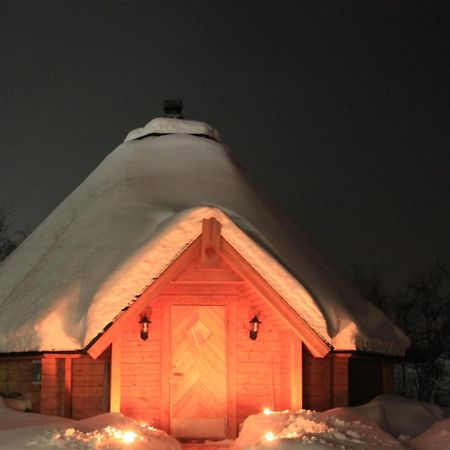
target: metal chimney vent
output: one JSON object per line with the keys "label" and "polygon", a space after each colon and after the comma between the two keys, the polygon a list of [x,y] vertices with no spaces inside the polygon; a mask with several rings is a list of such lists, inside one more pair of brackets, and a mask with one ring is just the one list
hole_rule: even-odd
{"label": "metal chimney vent", "polygon": [[165,100],[164,101],[164,109],[165,117],[183,119],[182,110],[183,106],[182,101],[182,99],[167,99]]}

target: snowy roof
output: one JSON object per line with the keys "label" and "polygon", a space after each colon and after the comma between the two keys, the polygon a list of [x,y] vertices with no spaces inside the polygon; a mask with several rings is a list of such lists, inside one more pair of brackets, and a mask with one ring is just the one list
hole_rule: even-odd
{"label": "snowy roof", "polygon": [[126,142],[152,135],[175,134],[188,134],[208,137],[216,141],[220,141],[220,136],[217,130],[216,130],[206,123],[197,121],[171,119],[165,118],[155,118],[148,123],[145,127],[136,129],[129,132],[124,142]]}
{"label": "snowy roof", "polygon": [[[328,343],[338,350],[357,350],[399,355],[404,353],[410,341],[380,311],[336,276],[300,233],[283,223],[233,163],[224,146],[209,137],[218,135],[208,124],[177,119],[157,119],[142,129],[150,132],[135,131],[129,134],[125,142],[109,155],[73,193],[67,197],[0,267],[0,352],[47,351],[67,351],[85,348],[119,312],[156,279],[201,232],[202,219],[214,216],[222,225],[222,235],[278,292],[291,307]],[[210,130],[206,134],[198,130]]]}

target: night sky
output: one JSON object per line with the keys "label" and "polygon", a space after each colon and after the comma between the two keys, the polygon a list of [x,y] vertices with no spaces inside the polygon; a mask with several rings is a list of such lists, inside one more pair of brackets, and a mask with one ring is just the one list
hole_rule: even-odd
{"label": "night sky", "polygon": [[161,115],[163,98],[183,98],[185,118],[203,120],[214,126],[255,181],[282,207],[324,257],[346,278],[350,278],[353,267],[377,268],[389,283],[395,283],[412,273],[429,268],[436,259],[450,265],[450,2],[372,1],[138,1],[0,0],[0,130],[0,202],[14,204],[15,227],[33,229],[134,129]]}

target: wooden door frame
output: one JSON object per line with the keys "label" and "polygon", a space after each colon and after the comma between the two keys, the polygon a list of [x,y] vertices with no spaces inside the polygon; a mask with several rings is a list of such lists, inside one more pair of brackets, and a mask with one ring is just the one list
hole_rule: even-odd
{"label": "wooden door frame", "polygon": [[236,318],[237,312],[236,307],[239,295],[229,295],[223,296],[218,294],[214,295],[194,298],[196,296],[180,296],[180,298],[165,302],[163,306],[162,325],[161,348],[161,427],[171,433],[171,399],[170,378],[172,359],[172,344],[171,340],[172,318],[172,306],[176,305],[197,306],[222,306],[225,308],[226,334],[225,342],[226,350],[226,368],[227,372],[226,377],[227,382],[226,391],[227,393],[226,404],[227,415],[226,438],[235,438],[237,434],[237,409],[236,386]]}

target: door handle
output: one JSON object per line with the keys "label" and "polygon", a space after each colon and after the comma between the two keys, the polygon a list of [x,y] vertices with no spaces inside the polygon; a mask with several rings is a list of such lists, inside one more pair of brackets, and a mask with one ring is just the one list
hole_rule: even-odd
{"label": "door handle", "polygon": [[184,376],[184,374],[180,372],[174,372],[173,375],[175,377],[180,377]]}

